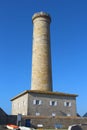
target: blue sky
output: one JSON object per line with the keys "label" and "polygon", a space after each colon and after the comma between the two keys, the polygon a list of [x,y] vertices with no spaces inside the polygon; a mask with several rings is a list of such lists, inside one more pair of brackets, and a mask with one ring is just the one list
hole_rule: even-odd
{"label": "blue sky", "polygon": [[51,25],[51,44],[52,66],[53,86],[53,90],[61,92],[78,94],[79,96],[77,99],[77,112],[81,115],[85,114],[86,111],[87,113],[87,100],[86,102],[87,96],[87,0],[0,0],[0,107],[5,110],[7,114],[11,114],[11,103],[10,99],[12,98],[18,94],[23,91],[31,88],[31,71],[32,49],[32,32],[33,28],[32,21],[32,15],[37,12],[41,11],[48,12],[51,16],[52,20]]}

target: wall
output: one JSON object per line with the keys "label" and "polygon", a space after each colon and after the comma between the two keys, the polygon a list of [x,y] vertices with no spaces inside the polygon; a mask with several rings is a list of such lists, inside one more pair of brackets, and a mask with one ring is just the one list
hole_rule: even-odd
{"label": "wall", "polygon": [[[28,105],[29,103],[28,115],[34,115],[35,117],[36,113],[40,113],[41,116],[52,116],[52,113],[56,114],[56,116],[67,116],[67,114],[70,114],[72,116],[76,116],[76,102],[75,97],[62,96],[54,95],[50,94],[52,95],[43,94],[31,93],[29,95],[29,100]],[[41,104],[39,105],[37,105],[33,104],[34,99],[35,100],[41,100]],[[57,105],[53,106],[50,105],[50,101],[56,101],[57,103]],[[71,104],[71,106],[64,106],[64,102],[70,102]]]}
{"label": "wall", "polygon": [[[87,118],[77,117],[55,117],[41,116],[36,117],[38,116],[22,116],[22,125],[26,125],[25,124],[26,119],[30,119],[30,121],[31,127],[36,128],[37,128],[38,123],[39,124],[43,124],[43,128],[55,128],[55,124],[63,126],[61,127],[63,128],[68,128],[69,125],[78,124],[83,124],[81,127],[84,129],[82,130],[87,130]],[[0,125],[13,124],[17,124],[17,116],[15,115],[7,115],[0,107]]]}
{"label": "wall", "polygon": [[[57,125],[61,125],[63,129],[64,128],[68,128],[69,125],[78,124],[87,124],[87,118],[83,118],[69,117],[64,117],[50,118],[42,118],[38,117],[40,118],[34,118],[36,119],[32,118],[31,121],[32,126],[31,124],[31,126],[35,127],[36,129],[38,124],[43,124],[43,128],[55,128],[56,123]],[[86,130],[87,130],[87,126],[87,125],[84,125],[81,127],[86,128]]]}
{"label": "wall", "polygon": [[27,112],[28,108],[28,93],[26,93],[26,94],[19,97],[12,101],[12,115],[22,114],[23,115],[27,115],[28,111]]}

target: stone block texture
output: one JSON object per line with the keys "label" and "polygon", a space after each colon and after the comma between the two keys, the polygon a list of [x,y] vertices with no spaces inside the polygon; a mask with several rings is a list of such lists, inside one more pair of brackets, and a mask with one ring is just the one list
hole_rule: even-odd
{"label": "stone block texture", "polygon": [[53,92],[45,92],[30,90],[31,91],[26,91],[23,93],[17,96],[11,100],[12,102],[12,114],[15,115],[20,114],[24,115],[37,116],[48,116],[52,117],[53,115],[53,117],[58,116],[76,116],[76,97],[77,96],[68,94]]}
{"label": "stone block texture", "polygon": [[50,43],[50,23],[51,19],[49,15],[45,13],[39,12],[41,13],[34,14],[34,16],[32,18],[34,26],[33,29],[33,40],[32,61],[32,73],[31,86],[31,90],[35,90],[48,91],[52,91],[52,79],[51,64],[51,60]]}
{"label": "stone block texture", "polygon": [[13,99],[12,106],[12,115],[16,115],[21,113],[23,115],[27,115],[28,113],[28,109],[27,111],[28,107],[28,93],[21,96],[18,95],[17,99],[16,96],[14,101]]}
{"label": "stone block texture", "polygon": [[[24,121],[27,119],[31,119],[31,124],[36,127],[38,122],[40,125],[40,123],[44,125],[44,128],[54,128],[56,122],[57,123],[61,123],[64,125],[67,123],[69,118],[67,120],[58,118],[57,120],[57,117],[76,117],[76,112],[77,114],[76,107],[76,99],[77,95],[73,94],[69,94],[57,92],[53,92],[52,89],[52,81],[51,58],[50,39],[50,24],[51,20],[50,16],[46,13],[41,12],[33,15],[32,19],[33,23],[33,38],[32,57],[32,69],[31,86],[31,90],[27,90],[22,93],[11,99],[12,103],[12,115],[15,115],[22,114],[23,117],[25,117]],[[72,118],[70,123],[72,123]]]}
{"label": "stone block texture", "polygon": [[[43,128],[50,129],[55,129],[56,127],[56,125],[62,125],[60,126],[64,129],[67,129],[68,130],[68,127],[71,125],[77,124],[78,125],[83,129],[81,130],[87,130],[87,118],[83,118],[79,117],[80,118],[76,117],[61,117],[53,118],[49,117],[51,118],[34,118],[36,119],[32,118],[31,121],[31,125],[35,127],[36,128],[38,128],[38,124],[42,124],[43,126]],[[61,128],[60,130],[62,130]]]}

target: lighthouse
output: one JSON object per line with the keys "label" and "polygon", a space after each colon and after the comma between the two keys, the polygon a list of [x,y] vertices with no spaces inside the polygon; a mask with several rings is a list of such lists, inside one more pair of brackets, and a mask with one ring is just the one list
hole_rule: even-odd
{"label": "lighthouse", "polygon": [[[50,28],[51,18],[49,14],[48,13],[40,12],[39,13],[35,13],[32,18],[33,26],[33,38],[32,43],[33,41],[32,48],[32,62],[31,81],[31,86],[30,90],[26,90],[11,99],[12,103],[12,115],[16,115],[20,114],[24,115],[22,117],[25,123],[25,119],[29,121],[31,120],[31,124],[37,128],[38,123],[43,124],[43,127],[46,128],[50,128],[54,126],[55,126],[55,119],[58,119],[57,122],[59,122],[58,116],[62,117],[67,116],[75,117],[77,112],[76,109],[76,99],[77,95],[76,94],[72,94],[60,92],[58,91],[54,92],[53,90],[52,81],[52,76],[51,57],[50,38]],[[67,119],[65,118],[61,118],[61,122],[64,126],[66,125],[62,123],[62,119]],[[56,118],[51,118],[53,117],[58,117]],[[69,120],[71,119],[69,118],[68,118]],[[45,120],[49,119],[48,120],[48,121]],[[51,124],[50,122],[51,119]]]}
{"label": "lighthouse", "polygon": [[38,13],[35,13],[32,18],[33,26],[33,39],[32,56],[32,71],[31,86],[31,90],[50,91],[52,91],[52,74],[51,61],[51,57],[50,40],[50,26],[51,18],[49,14],[41,12]]}

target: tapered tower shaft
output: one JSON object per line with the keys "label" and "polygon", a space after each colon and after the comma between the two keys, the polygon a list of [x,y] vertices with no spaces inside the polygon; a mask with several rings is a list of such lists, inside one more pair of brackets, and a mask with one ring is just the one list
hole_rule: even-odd
{"label": "tapered tower shaft", "polygon": [[49,91],[52,91],[52,78],[51,65],[51,61],[50,44],[50,24],[51,20],[50,16],[46,13],[41,12],[39,13],[34,14],[32,18],[33,24],[33,40],[32,61],[32,73],[31,86],[31,90]]}

